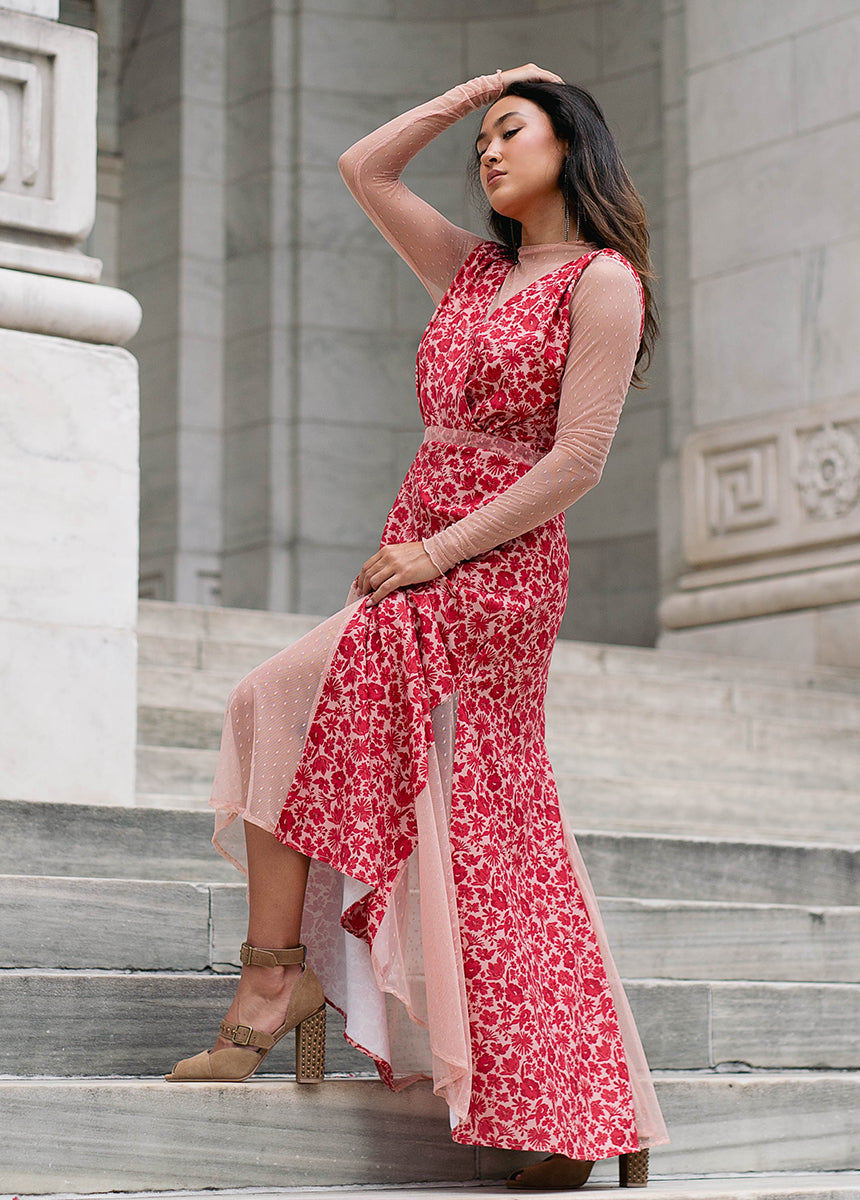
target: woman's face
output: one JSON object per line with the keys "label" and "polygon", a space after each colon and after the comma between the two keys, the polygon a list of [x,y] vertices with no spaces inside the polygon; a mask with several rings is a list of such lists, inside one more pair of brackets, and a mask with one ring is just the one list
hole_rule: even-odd
{"label": "woman's face", "polygon": [[555,202],[560,192],[558,182],[568,146],[556,137],[548,115],[540,106],[523,97],[512,96],[499,99],[486,113],[476,143],[480,164],[481,183],[493,209],[502,215],[522,221],[536,207],[549,200]]}

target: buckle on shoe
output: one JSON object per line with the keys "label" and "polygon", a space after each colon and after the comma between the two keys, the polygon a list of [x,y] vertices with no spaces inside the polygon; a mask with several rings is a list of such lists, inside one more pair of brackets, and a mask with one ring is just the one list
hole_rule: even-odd
{"label": "buckle on shoe", "polygon": [[253,1032],[253,1027],[246,1025],[235,1025],[231,1034],[231,1039],[236,1045],[243,1046],[248,1046]]}

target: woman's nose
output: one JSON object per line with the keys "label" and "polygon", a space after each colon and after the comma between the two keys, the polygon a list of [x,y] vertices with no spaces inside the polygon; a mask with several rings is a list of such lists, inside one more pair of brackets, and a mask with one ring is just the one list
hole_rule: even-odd
{"label": "woman's nose", "polygon": [[498,161],[499,156],[496,149],[488,147],[483,153],[481,157],[483,162],[487,164]]}

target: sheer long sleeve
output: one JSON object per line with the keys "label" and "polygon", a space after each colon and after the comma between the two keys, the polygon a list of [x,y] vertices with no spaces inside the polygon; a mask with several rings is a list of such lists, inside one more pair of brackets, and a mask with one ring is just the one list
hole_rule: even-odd
{"label": "sheer long sleeve", "polygon": [[408,162],[426,145],[445,129],[477,108],[498,98],[502,92],[501,74],[481,76],[462,84],[392,120],[356,143],[340,157],[338,165],[344,180],[357,201],[390,244],[417,275],[437,305],[468,253],[483,239],[451,223],[430,205],[405,186],[400,177]]}
{"label": "sheer long sleeve", "polygon": [[516,482],[492,500],[422,543],[435,565],[444,572],[461,560],[472,558],[534,528],[562,512],[599,482],[631,379],[641,334],[642,303],[640,282],[630,267],[610,256],[597,256],[584,270],[571,299],[571,335],[562,383],[555,440],[551,450]]}

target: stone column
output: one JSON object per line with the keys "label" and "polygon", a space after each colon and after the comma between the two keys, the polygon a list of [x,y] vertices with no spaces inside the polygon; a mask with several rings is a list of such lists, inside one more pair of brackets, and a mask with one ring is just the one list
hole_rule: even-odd
{"label": "stone column", "polygon": [[[226,0],[129,0],[123,6],[119,144],[122,151],[122,197],[119,226],[119,280],[142,303],[145,315],[133,348],[141,367],[141,596],[193,603],[217,603],[220,585],[222,458],[222,416],[224,240],[224,117]],[[103,180],[110,164],[102,153]]]}
{"label": "stone column", "polygon": [[248,5],[239,0],[229,0],[228,11],[225,164],[225,219],[223,556],[222,600],[227,605],[282,610],[295,608],[298,599],[293,586],[293,551],[297,449],[295,430],[296,381],[298,357],[295,320],[299,199],[296,130],[299,106],[295,4],[280,0]]}
{"label": "stone column", "polygon": [[0,796],[17,799],[133,803],[136,708],[136,619],[138,480],[137,364],[132,356],[117,347],[136,331],[141,308],[128,294],[98,284],[101,263],[77,249],[92,225],[95,199],[96,38],[92,33],[56,24],[57,0],[6,0],[0,6],[0,450],[0,650],[3,714],[0,724]]}
{"label": "stone column", "polygon": [[[856,203],[860,141],[860,98],[855,67],[860,38],[860,3],[829,1],[815,6],[759,6],[741,15],[733,0],[670,2],[671,22],[687,24],[681,83],[682,102],[667,106],[667,122],[687,132],[685,205],[690,229],[685,271],[681,271],[684,215],[675,202],[666,211],[678,217],[675,270],[670,277],[670,331],[679,334],[673,390],[674,439],[681,453],[664,471],[663,539],[668,592],[661,606],[661,645],[802,662],[860,666],[860,341],[855,334],[860,303],[860,209]],[[674,534],[670,509],[681,496],[681,527]],[[691,325],[686,330],[681,312],[686,305]],[[685,345],[691,350],[687,377]]]}

